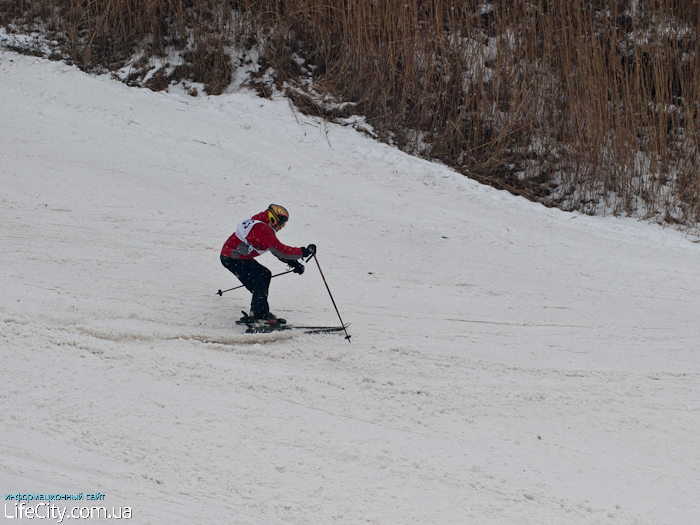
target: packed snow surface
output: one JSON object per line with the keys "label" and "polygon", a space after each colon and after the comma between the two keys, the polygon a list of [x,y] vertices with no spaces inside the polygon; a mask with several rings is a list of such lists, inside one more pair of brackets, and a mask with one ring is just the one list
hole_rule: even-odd
{"label": "packed snow surface", "polygon": [[[700,277],[700,246],[682,233],[630,220],[563,213],[480,185],[441,166],[413,158],[346,127],[325,124],[296,112],[285,99],[263,100],[245,92],[199,98],[134,89],[104,77],[92,77],[63,64],[0,52],[0,482],[2,494],[105,494],[103,505],[132,508],[131,522],[142,524],[700,524]],[[216,291],[240,284],[219,262],[219,249],[238,223],[274,203],[285,205],[292,216],[279,238],[290,246],[318,244],[318,260],[350,335],[289,333],[250,335],[234,322],[251,299],[244,289],[217,296]],[[289,274],[272,280],[271,309],[295,324],[331,325],[340,323],[313,259],[303,275]],[[287,268],[268,253],[259,259],[275,273]]]}

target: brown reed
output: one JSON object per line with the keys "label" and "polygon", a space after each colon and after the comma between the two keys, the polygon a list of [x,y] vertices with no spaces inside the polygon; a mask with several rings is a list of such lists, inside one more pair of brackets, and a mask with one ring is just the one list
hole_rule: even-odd
{"label": "brown reed", "polygon": [[[700,3],[686,0],[599,0],[585,3],[560,0],[501,1],[387,0],[0,0],[0,15],[4,21],[42,21],[46,29],[64,38],[66,52],[81,67],[117,68],[139,49],[146,56],[163,54],[168,47],[183,50],[188,63],[177,71],[175,80],[186,76],[206,82],[209,95],[222,92],[232,72],[227,46],[258,47],[262,64],[268,67],[278,89],[287,93],[301,109],[332,119],[355,113],[363,115],[380,137],[409,152],[440,161],[475,179],[552,206],[589,213],[610,212],[657,218],[671,223],[696,224],[700,219],[700,192],[698,119],[700,110]],[[270,95],[270,85],[258,83],[261,93]],[[328,100],[352,105],[328,104]]]}

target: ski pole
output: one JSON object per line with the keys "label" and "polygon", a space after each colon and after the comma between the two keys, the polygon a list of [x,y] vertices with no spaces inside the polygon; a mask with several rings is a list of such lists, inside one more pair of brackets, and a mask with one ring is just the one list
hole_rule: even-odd
{"label": "ski pole", "polygon": [[[218,290],[217,295],[222,296],[222,294],[228,292],[228,291],[232,291],[243,287],[245,285],[241,285],[236,287],[225,290]],[[294,269],[290,269],[290,270],[273,275],[271,278],[277,277],[294,271]],[[312,254],[310,257],[303,262],[308,262],[313,256]]]}
{"label": "ski pole", "polygon": [[[246,285],[242,285],[235,287],[225,290],[222,291],[221,289],[216,292],[217,295],[222,296],[223,294],[224,293],[244,287]],[[292,269],[287,271],[276,274],[270,277],[272,278],[276,277],[293,272],[294,270]]]}
{"label": "ski pole", "polygon": [[332,302],[336,312],[338,316],[344,331],[346,335],[345,339],[347,339],[349,343],[351,336],[347,333],[346,326],[342,320],[339,312],[328,285],[317,258],[314,253],[313,257],[316,263],[325,285],[327,289]]}

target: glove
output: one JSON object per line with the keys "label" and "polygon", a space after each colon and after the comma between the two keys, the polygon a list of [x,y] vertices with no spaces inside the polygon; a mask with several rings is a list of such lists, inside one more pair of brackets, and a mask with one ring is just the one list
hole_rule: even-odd
{"label": "glove", "polygon": [[309,246],[305,248],[304,247],[300,248],[302,249],[303,257],[308,257],[316,254],[316,245],[314,244],[310,244]]}
{"label": "glove", "polygon": [[302,264],[297,261],[288,261],[288,265],[292,268],[294,273],[296,273],[300,275],[303,274],[305,269],[303,264]]}

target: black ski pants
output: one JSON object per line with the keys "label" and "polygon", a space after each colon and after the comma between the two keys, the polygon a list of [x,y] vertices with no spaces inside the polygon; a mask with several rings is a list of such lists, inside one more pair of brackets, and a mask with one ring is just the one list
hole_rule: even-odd
{"label": "black ski pants", "polygon": [[220,257],[223,266],[233,273],[248,290],[252,293],[251,310],[250,315],[257,318],[265,318],[269,312],[268,295],[269,287],[271,279],[271,271],[254,260],[245,260],[235,259],[222,255]]}

